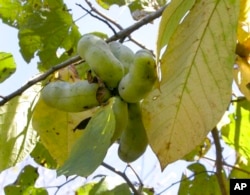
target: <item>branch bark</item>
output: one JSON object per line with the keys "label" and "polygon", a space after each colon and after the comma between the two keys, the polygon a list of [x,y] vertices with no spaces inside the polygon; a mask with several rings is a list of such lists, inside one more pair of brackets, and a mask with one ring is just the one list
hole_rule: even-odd
{"label": "branch bark", "polygon": [[[80,61],[81,60],[80,56],[77,55],[61,63],[56,65],[51,68],[46,72],[30,80],[24,85],[12,93],[6,96],[0,96],[2,99],[0,102],[0,106],[4,105],[6,103],[15,97],[20,95],[26,90],[30,87],[39,82],[45,79],[56,71],[69,65],[74,64]],[[163,6],[163,7],[153,13],[146,16],[142,19],[134,24],[125,29],[120,30],[119,32],[107,39],[107,42],[115,41],[119,39],[123,39],[125,37],[130,35],[130,34],[138,29],[144,25],[145,25],[149,23],[155,19],[161,16],[166,6]]]}
{"label": "branch bark", "polygon": [[103,162],[102,163],[101,165],[113,172],[120,176],[124,179],[135,195],[140,195],[142,194],[138,191],[137,190],[134,185],[133,185],[129,179],[126,175],[126,174],[117,170],[111,166]]}
{"label": "branch bark", "polygon": [[217,127],[215,127],[211,132],[214,140],[216,151],[216,177],[217,177],[221,192],[222,195],[226,195],[228,194],[226,189],[226,185],[224,181],[223,168],[223,163],[222,148],[220,142],[219,133]]}

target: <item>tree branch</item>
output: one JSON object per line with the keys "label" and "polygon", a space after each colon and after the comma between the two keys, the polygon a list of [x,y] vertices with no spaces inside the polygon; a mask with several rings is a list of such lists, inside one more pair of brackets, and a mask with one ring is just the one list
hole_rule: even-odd
{"label": "tree branch", "polygon": [[[69,65],[77,63],[81,60],[80,56],[77,55],[61,63],[56,65],[51,68],[46,72],[30,80],[24,85],[12,93],[6,96],[0,96],[2,99],[0,102],[0,106],[4,105],[7,102],[15,97],[20,95],[26,90],[30,87],[39,82],[45,79],[51,74],[52,74],[56,71]],[[138,22],[132,25],[127,28],[122,30],[114,35],[108,39],[107,38],[107,42],[115,41],[119,39],[126,38],[124,37],[128,36],[134,31],[140,28],[140,27],[149,23],[155,19],[161,16],[166,6],[164,6],[155,12],[146,16]]]}
{"label": "tree branch", "polygon": [[113,172],[120,176],[124,179],[135,195],[140,195],[141,193],[137,191],[137,190],[133,184],[131,182],[128,177],[124,173],[117,170],[111,166],[103,162],[102,163],[101,165]]}
{"label": "tree branch", "polygon": [[222,195],[227,195],[227,192],[224,180],[223,169],[223,163],[222,148],[220,142],[219,133],[217,127],[215,127],[211,132],[214,140],[216,151],[216,174],[220,188],[221,192]]}
{"label": "tree branch", "polygon": [[12,93],[6,96],[2,97],[3,100],[0,101],[0,106],[4,105],[7,102],[13,98],[20,95],[26,90],[30,87],[39,82],[45,79],[50,75],[54,73],[56,71],[60,69],[70,65],[73,64],[78,64],[81,60],[80,56],[75,56],[57,65],[52,67],[46,72],[30,80],[25,84],[21,87]]}

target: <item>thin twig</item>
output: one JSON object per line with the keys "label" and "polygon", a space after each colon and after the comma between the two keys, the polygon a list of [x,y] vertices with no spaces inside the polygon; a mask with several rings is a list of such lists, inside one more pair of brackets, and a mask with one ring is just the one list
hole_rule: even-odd
{"label": "thin twig", "polygon": [[[233,165],[231,165],[223,161],[223,166],[226,166],[232,169],[234,169],[242,172],[250,175],[250,172],[246,170],[240,168]],[[201,158],[215,162],[217,160],[212,159],[208,157],[205,157],[205,156]]]}
{"label": "thin twig", "polygon": [[221,192],[222,195],[226,195],[228,194],[226,188],[225,183],[223,177],[224,177],[223,172],[223,163],[222,148],[220,143],[219,132],[216,126],[211,132],[214,140],[216,152],[216,174],[220,188]]}
{"label": "thin twig", "polygon": [[[99,11],[87,0],[85,0],[85,1],[92,11],[94,12],[103,18],[111,23],[115,26],[120,30],[124,30],[124,29],[121,25],[116,22],[111,18],[105,15]],[[146,47],[142,44],[137,41],[138,40],[133,39],[131,35],[130,36],[129,34],[128,39],[136,45],[140,47],[141,48],[146,49]]]}
{"label": "thin twig", "polygon": [[[4,105],[7,102],[13,98],[20,95],[26,90],[30,87],[39,82],[45,79],[56,71],[69,65],[76,63],[81,60],[80,56],[77,55],[61,63],[56,65],[51,68],[46,72],[34,78],[29,81],[24,85],[12,93],[6,96],[1,96],[2,100],[0,102],[0,106]],[[106,40],[108,42],[115,41],[119,39],[123,38],[129,35],[134,31],[141,27],[142,26],[147,24],[148,23],[161,16],[162,13],[166,6],[164,6],[155,12],[143,18],[143,19],[127,28],[123,30],[122,30],[115,35]]]}
{"label": "thin twig", "polygon": [[76,5],[83,9],[85,11],[93,17],[103,22],[112,30],[114,34],[117,34],[115,30],[109,23],[110,22],[108,22],[102,18],[99,17],[99,16],[92,14],[92,12],[83,7],[81,4],[76,3]]}
{"label": "thin twig", "polygon": [[122,30],[115,35],[109,38],[109,42],[112,41],[114,41],[120,38],[124,38],[128,36],[133,32],[137,30],[142,26],[151,22],[155,19],[161,16],[163,12],[167,6],[168,5],[165,5],[153,13],[150,14],[146,16],[139,21],[125,29]]}
{"label": "thin twig", "polygon": [[134,169],[129,163],[127,166],[128,167],[129,167],[135,175],[139,182],[140,186],[140,188],[142,188],[144,184],[143,183],[139,176]]}
{"label": "thin twig", "polygon": [[138,192],[134,185],[133,185],[129,179],[126,175],[126,174],[117,170],[113,167],[103,162],[102,163],[101,165],[113,172],[120,176],[124,179],[135,195],[140,195],[140,192]]}

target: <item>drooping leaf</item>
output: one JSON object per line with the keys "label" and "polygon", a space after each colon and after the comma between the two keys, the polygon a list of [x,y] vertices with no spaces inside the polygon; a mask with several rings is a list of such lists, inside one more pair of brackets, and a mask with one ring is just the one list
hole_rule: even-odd
{"label": "drooping leaf", "polygon": [[16,65],[13,57],[12,54],[3,52],[0,52],[0,83],[2,82],[10,76],[16,71]]}
{"label": "drooping leaf", "polygon": [[19,175],[17,179],[14,183],[7,186],[4,189],[5,194],[8,195],[18,194],[27,195],[35,194],[38,195],[46,195],[48,194],[46,190],[42,188],[35,188],[35,182],[39,176],[37,168],[32,167],[31,165],[26,165]]}
{"label": "drooping leaf", "polygon": [[183,19],[188,10],[192,7],[195,1],[195,0],[184,1],[182,0],[174,0],[176,1],[172,1],[165,9],[162,15],[162,18],[160,22],[158,33],[157,46],[156,50],[157,54],[156,54],[158,59],[159,58],[161,49],[169,42],[169,40],[181,21],[181,19]]}
{"label": "drooping leaf", "polygon": [[58,174],[71,175],[76,174],[85,177],[90,175],[102,162],[107,152],[107,151],[111,144],[111,140],[114,133],[115,127],[115,121],[114,114],[112,108],[112,102],[106,106],[99,109],[91,119],[88,124],[86,128],[81,136],[74,145],[68,159],[63,165],[63,166],[58,169]]}
{"label": "drooping leaf", "polygon": [[219,185],[217,179],[218,178],[214,175],[209,175],[206,171],[205,167],[202,165],[198,163],[196,163],[188,166],[188,169],[192,171],[194,174],[194,178],[189,178],[184,174],[182,175],[181,182],[178,192],[179,195],[187,194],[194,195],[198,195],[202,193],[202,194],[207,195],[211,195],[211,194],[215,195],[219,195],[221,194]]}
{"label": "drooping leaf", "polygon": [[95,109],[91,110],[88,110],[84,112],[76,113],[70,113],[61,111],[51,107],[47,106],[41,98],[38,101],[34,110],[32,121],[33,127],[38,133],[40,137],[42,143],[48,150],[50,154],[56,161],[58,165],[62,165],[68,157],[71,151],[73,145],[77,139],[81,136],[82,132],[73,130],[79,123],[81,121],[86,118],[90,117],[94,113]]}
{"label": "drooping leaf", "polygon": [[14,98],[4,105],[0,107],[0,167],[0,171],[10,167],[23,160],[32,151],[35,146],[37,139],[37,134],[33,129],[31,123],[31,118],[33,110],[35,104],[35,98],[39,92],[41,86],[35,85],[23,93],[21,96]]}
{"label": "drooping leaf", "polygon": [[232,68],[234,61],[234,55],[236,40],[238,1],[224,1],[202,0],[196,2],[188,14],[177,28],[170,39],[168,46],[161,60],[161,72],[162,76],[161,85],[161,92],[157,89],[153,90],[146,99],[142,102],[143,119],[147,132],[149,143],[159,160],[163,169],[166,165],[179,159],[191,151],[206,137],[208,133],[219,121],[226,109],[229,103],[231,95],[232,75]]}
{"label": "drooping leaf", "polygon": [[227,125],[222,127],[221,131],[223,140],[229,145],[232,147],[243,156],[248,159],[250,159],[250,130],[249,132],[250,126],[250,102],[246,100],[243,100],[238,102],[234,103],[235,107],[235,112],[229,116],[231,120],[231,122]]}

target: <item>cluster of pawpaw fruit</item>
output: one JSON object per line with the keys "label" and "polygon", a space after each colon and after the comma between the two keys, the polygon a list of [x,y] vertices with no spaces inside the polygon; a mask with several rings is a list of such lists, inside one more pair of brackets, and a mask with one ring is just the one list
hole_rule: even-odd
{"label": "cluster of pawpaw fruit", "polygon": [[42,89],[41,96],[47,105],[68,112],[80,112],[95,107],[105,105],[111,98],[115,99],[113,109],[116,122],[116,126],[114,134],[111,141],[113,144],[116,140],[119,144],[118,154],[121,160],[125,162],[131,162],[136,160],[145,152],[148,142],[144,126],[142,120],[141,109],[140,104],[144,97],[152,90],[157,78],[156,65],[154,57],[149,51],[142,49],[134,53],[131,49],[119,42],[113,42],[107,43],[102,39],[92,34],[85,34],[79,41],[77,47],[77,51],[80,57],[84,59],[88,65],[91,73],[91,79],[83,79],[72,82],[63,81],[59,80],[55,82],[51,82]]}

